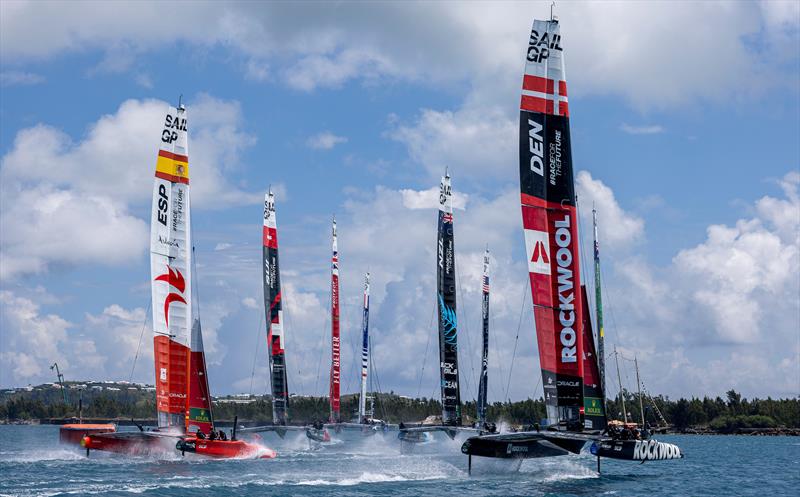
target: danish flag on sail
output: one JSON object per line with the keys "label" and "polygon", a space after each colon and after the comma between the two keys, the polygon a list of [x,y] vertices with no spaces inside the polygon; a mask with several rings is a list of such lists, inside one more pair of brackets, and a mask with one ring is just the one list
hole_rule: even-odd
{"label": "danish flag on sail", "polygon": [[560,28],[558,21],[536,21],[533,25],[529,41],[520,107],[520,174],[522,214],[526,245],[547,414],[551,422],[578,423],[583,405],[583,335],[581,328],[584,321],[579,269],[577,220],[570,144],[569,113]]}

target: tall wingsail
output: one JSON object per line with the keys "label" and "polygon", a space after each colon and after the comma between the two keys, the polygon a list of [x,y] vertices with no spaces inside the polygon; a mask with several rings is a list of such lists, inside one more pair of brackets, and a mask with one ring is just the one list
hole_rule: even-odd
{"label": "tall wingsail", "polygon": [[211,398],[208,382],[201,327],[199,319],[195,319],[192,328],[191,343],[189,389],[187,425],[187,432],[200,431],[207,435],[214,429]]}
{"label": "tall wingsail", "polygon": [[182,105],[177,108],[170,107],[165,118],[156,165],[151,220],[151,279],[157,412],[159,428],[185,429],[190,360],[190,332],[192,324],[191,246],[187,120],[186,110]]}
{"label": "tall wingsail", "polygon": [[579,426],[583,404],[583,388],[584,364],[582,360],[583,342],[580,326],[584,322],[579,270],[577,218],[570,143],[569,112],[560,27],[557,20],[543,21],[535,20],[530,35],[520,108],[520,173],[522,214],[547,415],[551,423],[559,423],[570,428]]}
{"label": "tall wingsail", "polygon": [[340,413],[340,334],[339,311],[339,269],[337,239],[336,223],[334,218],[332,225],[332,255],[331,278],[331,314],[332,336],[331,340],[332,348],[330,378],[330,422],[337,423],[341,422]]}
{"label": "tall wingsail", "polygon": [[358,420],[360,424],[366,417],[366,404],[369,355],[369,305],[370,277],[369,273],[366,273],[364,287],[363,313],[362,324],[362,343],[361,366],[361,384],[358,413]]}
{"label": "tall wingsail", "polygon": [[605,379],[605,362],[604,331],[602,307],[601,275],[600,268],[599,247],[596,210],[592,209],[593,219],[593,239],[595,294],[596,320],[598,331],[597,337],[599,377],[601,390],[603,394],[602,401],[605,410],[605,394],[606,390]]}
{"label": "tall wingsail", "polygon": [[487,400],[488,386],[488,358],[489,336],[489,265],[490,263],[488,247],[484,253],[483,264],[482,291],[482,323],[483,331],[481,372],[479,385],[477,407],[478,423],[479,427],[483,427],[486,421]]}
{"label": "tall wingsail", "polygon": [[437,258],[437,297],[439,336],[441,394],[442,406],[442,424],[447,425],[462,425],[460,400],[457,341],[456,294],[455,279],[455,258],[454,249],[452,195],[450,176],[446,174],[441,180],[440,187],[438,221]]}
{"label": "tall wingsail", "polygon": [[288,406],[288,385],[285,355],[285,344],[283,326],[282,300],[278,254],[278,246],[277,229],[274,196],[271,190],[265,195],[263,230],[262,229],[264,302],[267,324],[267,339],[269,351],[273,417],[273,423],[277,425],[283,425],[287,424]]}
{"label": "tall wingsail", "polygon": [[584,416],[584,427],[591,430],[605,430],[607,422],[605,413],[604,392],[601,381],[601,375],[598,364],[599,357],[595,348],[591,319],[585,285],[581,285],[581,290],[583,305],[583,313],[584,325],[582,329],[584,347],[583,352],[584,371],[583,386],[584,404],[583,408]]}

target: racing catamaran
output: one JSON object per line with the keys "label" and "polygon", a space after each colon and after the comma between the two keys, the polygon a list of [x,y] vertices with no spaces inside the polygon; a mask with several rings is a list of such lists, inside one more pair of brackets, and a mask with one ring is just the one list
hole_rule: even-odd
{"label": "racing catamaran", "polygon": [[440,377],[442,410],[442,421],[440,425],[421,425],[415,426],[401,425],[398,437],[402,442],[413,443],[420,443],[428,440],[427,432],[444,431],[452,440],[458,431],[478,431],[474,428],[463,427],[460,398],[460,388],[458,364],[456,297],[456,278],[451,180],[447,171],[440,184],[437,242],[437,298]]}
{"label": "racing catamaran", "polygon": [[487,246],[483,259],[482,294],[482,305],[481,312],[483,333],[482,334],[482,352],[481,371],[478,391],[477,408],[477,428],[482,432],[496,432],[496,427],[494,423],[487,423],[486,418],[488,403],[488,358],[489,336],[489,303],[490,289],[489,280],[490,258],[489,250]]}
{"label": "racing catamaran", "polygon": [[92,449],[134,454],[150,454],[174,449],[217,457],[275,457],[274,451],[235,439],[235,426],[231,440],[217,440],[215,436],[199,319],[194,319],[192,291],[192,269],[193,249],[191,235],[188,154],[188,132],[186,108],[179,104],[178,108],[170,107],[165,118],[156,165],[151,218],[151,288],[156,388],[157,430],[146,431],[139,425],[139,432],[129,432],[87,435],[81,443],[88,453]]}
{"label": "racing catamaran", "polygon": [[547,428],[514,433],[471,437],[462,445],[462,452],[469,456],[470,469],[473,456],[501,458],[534,458],[579,453],[586,442],[592,442],[591,452],[597,456],[598,472],[601,457],[640,461],[679,458],[683,455],[677,446],[652,440],[620,440],[604,434],[605,418],[601,377],[595,352],[585,289],[581,286],[578,247],[577,209],[574,188],[569,126],[569,113],[560,28],[557,19],[534,21],[528,46],[520,109],[520,167],[521,207],[547,416],[550,424]]}

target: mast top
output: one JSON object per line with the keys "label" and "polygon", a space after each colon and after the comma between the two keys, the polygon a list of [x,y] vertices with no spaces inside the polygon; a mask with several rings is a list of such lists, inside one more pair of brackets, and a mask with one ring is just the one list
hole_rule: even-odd
{"label": "mast top", "polygon": [[185,111],[185,107],[182,103],[182,94],[180,94],[177,108],[180,111]]}
{"label": "mast top", "polygon": [[557,16],[555,16],[553,12],[555,6],[555,2],[554,0],[551,4],[551,16],[550,21],[554,23],[558,23],[558,19]]}

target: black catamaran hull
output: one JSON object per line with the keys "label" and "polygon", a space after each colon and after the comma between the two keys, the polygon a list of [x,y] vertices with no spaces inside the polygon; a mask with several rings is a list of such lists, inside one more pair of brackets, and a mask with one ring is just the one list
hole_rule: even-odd
{"label": "black catamaran hull", "polygon": [[546,457],[579,453],[587,442],[592,442],[591,451],[595,456],[626,460],[637,461],[679,459],[684,456],[678,446],[654,440],[614,440],[600,435],[562,432],[519,432],[519,433],[473,437],[469,438],[462,446],[461,450],[465,455],[495,458],[529,458]]}

